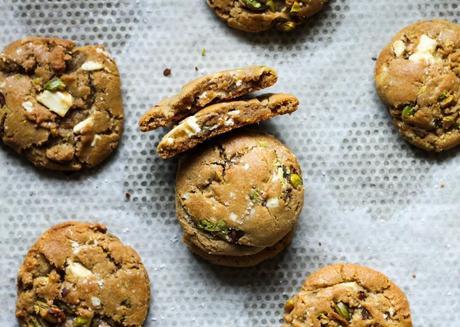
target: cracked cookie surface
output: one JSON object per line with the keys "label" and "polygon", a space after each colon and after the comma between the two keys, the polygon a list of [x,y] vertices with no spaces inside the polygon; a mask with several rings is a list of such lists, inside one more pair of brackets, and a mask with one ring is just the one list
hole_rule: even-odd
{"label": "cracked cookie surface", "polygon": [[115,62],[102,46],[90,46],[76,47],[72,41],[53,38],[29,37],[9,44],[0,55],[0,138],[8,146],[31,161],[35,166],[52,170],[75,171],[96,166],[106,159],[116,148],[122,132],[123,112],[119,73]]}
{"label": "cracked cookie surface", "polygon": [[409,304],[403,292],[383,274],[367,267],[351,264],[335,264],[323,268],[311,274],[305,282],[300,292],[288,301],[285,306],[285,320],[284,327],[321,327],[325,326],[332,327],[346,326],[355,327],[373,326],[390,327],[412,327]]}
{"label": "cracked cookie surface", "polygon": [[193,114],[211,104],[236,98],[255,91],[269,87],[276,83],[277,79],[277,74],[275,70],[271,68],[263,66],[251,66],[238,69],[224,71],[204,76],[190,82],[185,85],[178,94],[170,98],[166,98],[161,101],[142,116],[139,122],[140,129],[145,132],[175,123]]}
{"label": "cracked cookie surface", "polygon": [[401,30],[384,49],[377,60],[375,75],[377,90],[381,98],[387,105],[394,124],[405,139],[412,144],[424,150],[438,152],[450,149],[460,144],[460,25],[443,20],[434,20],[430,21],[420,21]]}
{"label": "cracked cookie surface", "polygon": [[251,99],[218,103],[205,108],[194,115],[187,118],[181,122],[163,137],[158,146],[157,151],[160,157],[164,159],[170,158],[180,153],[191,149],[208,139],[213,137],[250,124],[254,124],[274,117],[278,115],[289,114],[297,110],[299,102],[297,98],[291,95],[285,94],[275,94]]}
{"label": "cracked cookie surface", "polygon": [[328,0],[207,0],[209,7],[213,9],[217,16],[227,23],[230,27],[247,32],[262,32],[274,28],[283,31],[291,31],[304,22],[310,17],[320,11]]}
{"label": "cracked cookie surface", "polygon": [[54,326],[77,327],[131,327],[142,326],[148,311],[150,295],[150,288],[148,276],[139,256],[134,249],[125,245],[116,237],[108,233],[104,225],[73,222],[69,222],[54,226],[43,234],[27,253],[18,275],[18,293],[16,312],[21,327],[49,327]]}
{"label": "cracked cookie surface", "polygon": [[[288,234],[292,232],[302,208],[304,191],[299,163],[292,152],[278,140],[269,135],[245,131],[240,131],[216,139],[212,142],[204,145],[181,160],[179,165],[176,182],[176,205],[177,217],[184,231],[184,241],[198,254],[209,260],[210,256],[216,256],[212,262],[230,266],[250,266],[261,262],[260,258],[266,259],[280,252],[289,242]],[[237,259],[233,262],[231,257],[247,257]]]}

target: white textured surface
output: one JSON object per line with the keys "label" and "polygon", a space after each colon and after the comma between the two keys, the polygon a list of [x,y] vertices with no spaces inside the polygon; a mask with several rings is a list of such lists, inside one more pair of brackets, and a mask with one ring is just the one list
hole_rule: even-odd
{"label": "white textured surface", "polygon": [[[397,30],[420,18],[443,17],[456,20],[460,14],[457,0],[332,0],[329,8],[312,20],[310,26],[289,35],[277,34],[247,35],[231,30],[215,18],[202,0],[102,1],[0,1],[0,46],[26,35],[52,35],[71,38],[81,43],[104,43],[117,60],[122,74],[126,120],[124,137],[118,152],[105,166],[90,173],[67,175],[40,172],[5,149],[0,150],[0,299],[0,326],[14,326],[15,276],[24,254],[40,233],[53,224],[69,219],[96,220],[106,223],[111,231],[136,248],[143,258],[151,277],[153,296],[148,326],[277,326],[282,316],[282,303],[297,290],[308,273],[326,264],[341,261],[363,263],[384,272],[405,290],[411,303],[415,326],[458,326],[460,322],[460,269],[459,264],[460,228],[459,205],[460,156],[458,151],[437,157],[424,155],[400,140],[391,125],[385,109],[377,97],[373,85],[374,58]],[[278,118],[260,127],[279,136],[298,155],[303,168],[307,190],[304,209],[293,245],[279,257],[254,269],[236,270],[214,267],[193,257],[180,242],[181,232],[174,215],[174,161],[161,161],[153,151],[164,130],[140,135],[136,126],[139,115],[163,96],[171,95],[184,83],[202,74],[248,64],[265,64],[278,68],[280,80],[273,90],[293,93],[301,99],[301,109],[291,117]],[[172,77],[163,77],[164,68],[172,68]],[[126,191],[132,195],[129,201],[125,198]],[[202,48],[206,48],[206,57],[201,56]]]}

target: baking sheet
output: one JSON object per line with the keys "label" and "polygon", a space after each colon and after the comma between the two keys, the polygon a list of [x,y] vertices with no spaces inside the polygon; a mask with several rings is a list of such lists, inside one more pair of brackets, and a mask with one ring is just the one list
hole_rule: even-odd
{"label": "baking sheet", "polygon": [[[137,249],[144,261],[152,282],[152,301],[146,326],[279,326],[285,300],[297,291],[308,273],[326,264],[342,261],[366,264],[385,273],[404,289],[410,301],[415,326],[460,326],[460,273],[459,264],[460,228],[459,205],[460,155],[457,150],[442,156],[428,156],[410,147],[397,136],[373,87],[373,58],[400,28],[418,19],[440,17],[456,21],[460,15],[460,7],[457,0],[332,0],[328,8],[311,20],[311,25],[291,34],[272,33],[249,35],[231,30],[215,18],[202,0],[102,1],[74,1],[0,0],[0,46],[27,35],[51,35],[73,39],[81,43],[104,43],[115,57],[121,70],[126,118],[124,137],[118,152],[103,167],[87,173],[66,175],[38,171],[3,147],[0,152],[0,312],[0,326],[17,326],[14,316],[16,273],[26,251],[45,229],[56,223],[72,219],[99,221],[107,224],[110,231]],[[164,130],[142,135],[137,129],[137,118],[151,105],[162,97],[176,92],[182,84],[202,74],[251,64],[264,64],[277,68],[280,79],[272,91],[291,92],[300,98],[301,108],[295,115],[275,119],[258,127],[276,135],[297,153],[302,166],[307,189],[304,208],[293,245],[277,258],[253,269],[225,269],[209,265],[190,254],[180,241],[181,233],[174,213],[174,183],[175,161],[161,161],[153,150]],[[173,70],[170,77],[163,77],[165,67]]]}

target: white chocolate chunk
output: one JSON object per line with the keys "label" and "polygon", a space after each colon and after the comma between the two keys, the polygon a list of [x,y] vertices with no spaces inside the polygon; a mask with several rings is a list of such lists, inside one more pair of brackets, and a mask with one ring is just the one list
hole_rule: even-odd
{"label": "white chocolate chunk", "polygon": [[279,205],[279,199],[277,198],[271,198],[267,200],[266,204],[267,208],[277,208]]}
{"label": "white chocolate chunk", "polygon": [[91,302],[93,306],[98,307],[101,305],[101,300],[99,298],[92,296],[91,298]]}
{"label": "white chocolate chunk", "polygon": [[71,262],[68,266],[66,270],[66,273],[72,275],[77,278],[81,279],[88,278],[94,275],[93,274],[90,270],[89,270],[79,263],[73,262]]}
{"label": "white chocolate chunk", "polygon": [[37,101],[44,105],[50,110],[62,117],[64,117],[69,110],[73,104],[73,99],[72,95],[66,92],[51,92],[46,90],[37,96]]}
{"label": "white chocolate chunk", "polygon": [[92,127],[94,124],[94,118],[91,116],[80,122],[76,125],[74,126],[73,131],[75,134],[79,134],[84,131],[87,127]]}
{"label": "white chocolate chunk", "polygon": [[231,212],[229,216],[229,219],[235,222],[238,220],[238,215],[232,212]]}
{"label": "white chocolate chunk", "polygon": [[240,114],[240,110],[233,110],[229,112],[228,111],[228,115],[232,116],[236,116]]}
{"label": "white chocolate chunk", "polygon": [[92,141],[91,146],[92,147],[96,146],[97,144],[102,138],[100,135],[95,135]]}
{"label": "white chocolate chunk", "polygon": [[105,50],[102,48],[98,48],[97,47],[96,52],[101,54],[110,59],[113,60],[112,56]]}
{"label": "white chocolate chunk", "polygon": [[81,68],[86,71],[93,71],[100,70],[104,68],[104,65],[100,63],[93,61],[89,60],[82,64]]}
{"label": "white chocolate chunk", "polygon": [[173,145],[174,143],[174,138],[170,137],[166,138],[166,143],[169,145]]}
{"label": "white chocolate chunk", "polygon": [[197,134],[202,131],[201,130],[201,129],[197,122],[197,118],[193,116],[184,120],[179,126],[182,125],[183,128],[189,137]]}
{"label": "white chocolate chunk", "polygon": [[418,44],[415,52],[409,58],[410,61],[415,62],[423,62],[429,64],[433,64],[440,60],[439,58],[435,58],[434,55],[437,45],[436,40],[432,39],[424,34],[420,38],[420,40]]}
{"label": "white chocolate chunk", "polygon": [[234,124],[234,120],[232,118],[230,118],[226,120],[224,122],[225,127],[226,126],[233,126]]}
{"label": "white chocolate chunk", "polygon": [[397,57],[401,57],[404,53],[406,49],[406,47],[405,43],[401,40],[397,40],[397,41],[393,43],[393,51],[396,56]]}
{"label": "white chocolate chunk", "polygon": [[22,107],[28,112],[32,112],[33,110],[33,105],[31,101],[26,101],[22,103]]}
{"label": "white chocolate chunk", "polygon": [[73,254],[77,255],[80,251],[80,246],[78,242],[72,241],[71,240],[71,245]]}

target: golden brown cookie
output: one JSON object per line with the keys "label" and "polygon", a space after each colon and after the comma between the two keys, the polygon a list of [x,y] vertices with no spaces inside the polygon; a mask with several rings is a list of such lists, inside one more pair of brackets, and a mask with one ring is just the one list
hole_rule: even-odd
{"label": "golden brown cookie", "polygon": [[[183,228],[185,242],[191,246],[192,250],[212,262],[219,264],[233,266],[251,266],[281,251],[289,242],[288,234],[292,232],[302,208],[304,191],[299,163],[293,153],[277,139],[269,135],[244,131],[216,139],[181,159],[176,180],[176,207],[178,220]],[[245,257],[232,260],[232,257]]]}
{"label": "golden brown cookie", "polygon": [[247,32],[260,32],[275,28],[282,31],[291,31],[304,22],[323,8],[328,0],[207,0],[209,7],[213,9],[217,16],[227,23],[230,27]]}
{"label": "golden brown cookie", "polygon": [[208,139],[213,137],[250,124],[254,124],[271,118],[280,115],[291,113],[297,110],[299,102],[297,98],[291,95],[285,94],[275,94],[252,99],[218,103],[205,108],[194,115],[187,118],[182,121],[163,137],[158,146],[157,151],[160,157],[164,159],[170,158],[180,153],[191,149]]}
{"label": "golden brown cookie", "polygon": [[18,295],[16,307],[16,314],[22,327],[50,326],[95,326],[99,327],[118,326],[134,327],[142,326],[148,311],[150,295],[150,289],[148,276],[139,256],[134,249],[125,245],[116,237],[108,233],[104,225],[75,222],[69,222],[54,226],[43,234],[27,253],[18,275]]}
{"label": "golden brown cookie", "polygon": [[76,47],[72,41],[53,38],[29,37],[9,44],[0,55],[0,137],[3,142],[17,152],[24,156],[36,166],[52,170],[74,171],[96,166],[106,159],[116,148],[122,132],[123,118],[123,110],[118,69],[114,61],[102,46],[90,46]]}
{"label": "golden brown cookie", "polygon": [[375,75],[377,90],[381,98],[388,106],[394,124],[407,141],[424,150],[439,152],[452,148],[460,144],[460,25],[443,20],[434,20],[430,21],[420,21],[401,30],[384,49],[377,60]]}
{"label": "golden brown cookie", "polygon": [[166,98],[152,108],[140,118],[139,126],[142,131],[148,131],[177,122],[193,114],[207,106],[213,103],[233,99],[244,95],[273,85],[277,80],[277,75],[276,71],[268,67],[262,66],[252,66],[248,67],[224,71],[204,76],[186,84],[178,94],[170,98]]}
{"label": "golden brown cookie", "polygon": [[335,264],[323,268],[310,275],[305,282],[300,292],[288,301],[285,306],[286,313],[284,327],[321,327],[325,326],[332,327],[346,326],[355,327],[373,326],[398,327],[412,327],[409,304],[403,292],[384,275],[367,267],[351,264]]}

